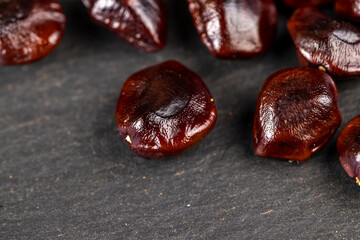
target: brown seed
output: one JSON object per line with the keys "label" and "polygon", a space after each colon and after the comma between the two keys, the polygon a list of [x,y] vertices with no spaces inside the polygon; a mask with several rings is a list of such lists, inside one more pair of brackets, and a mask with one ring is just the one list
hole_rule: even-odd
{"label": "brown seed", "polygon": [[350,23],[337,19],[332,18],[315,8],[300,8],[295,11],[288,22],[288,28],[296,48],[300,63],[305,66],[322,66],[332,75],[340,77],[347,77],[360,75],[360,28]]}
{"label": "brown seed", "polygon": [[305,161],[314,153],[326,144],[332,137],[341,123],[341,115],[339,111],[337,103],[338,93],[334,82],[328,74],[317,69],[298,67],[281,70],[271,75],[264,84],[259,94],[255,114],[253,133],[255,153],[260,156],[288,159],[301,161]]}
{"label": "brown seed", "polygon": [[360,116],[358,116],[351,120],[344,128],[340,134],[337,141],[337,149],[340,162],[343,167],[347,173],[350,177],[356,179],[356,181],[360,186],[360,126]]}
{"label": "brown seed", "polygon": [[213,55],[220,58],[231,58],[248,57],[261,54],[268,50],[271,46],[274,40],[277,27],[277,11],[273,0],[243,0],[229,1],[207,0],[188,0],[189,9],[194,21],[194,24],[203,42]]}
{"label": "brown seed", "polygon": [[136,47],[147,52],[154,52],[163,48],[166,41],[166,10],[162,0],[114,0],[110,1],[96,0],[82,0],[85,6],[87,7],[92,20],[99,25],[106,28]]}
{"label": "brown seed", "polygon": [[9,1],[1,1],[0,6],[0,64],[5,65],[23,64],[41,59],[47,55],[58,45],[62,38],[65,28],[66,18],[59,3],[54,0],[13,0]]}
{"label": "brown seed", "polygon": [[215,105],[212,96],[200,77],[179,63],[174,61],[167,61],[167,62],[147,68],[130,76],[124,85],[120,94],[116,111],[116,119],[118,128],[120,135],[128,144],[134,152],[140,156],[148,158],[170,157],[185,151],[200,142],[211,130],[215,124],[217,116]]}

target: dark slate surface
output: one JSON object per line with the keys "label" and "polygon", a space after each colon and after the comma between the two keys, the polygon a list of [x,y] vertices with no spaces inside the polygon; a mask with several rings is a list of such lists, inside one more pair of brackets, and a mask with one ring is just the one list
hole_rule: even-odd
{"label": "dark slate surface", "polygon": [[[60,46],[44,60],[33,64],[14,67],[0,67],[0,239],[316,239],[360,239],[360,189],[346,174],[338,162],[334,139],[304,165],[257,157],[253,153],[251,130],[257,93],[267,76],[279,69],[298,65],[294,49],[285,28],[285,21],[289,13],[281,11],[277,43],[271,51],[263,56],[248,60],[223,61],[213,58],[200,41],[191,23],[184,1],[166,0],[169,7],[169,31],[168,44],[164,50],[155,54],[146,54],[133,49],[106,31],[92,25],[80,1],[66,0],[61,1],[68,17],[66,35]],[[133,72],[168,59],[180,61],[202,76],[215,98],[219,113],[217,125],[211,134],[198,146],[180,156],[165,160],[146,160],[135,156],[118,136],[114,120],[114,112],[119,91],[126,78]],[[343,114],[343,124],[360,113],[360,81],[338,81],[340,110]]]}

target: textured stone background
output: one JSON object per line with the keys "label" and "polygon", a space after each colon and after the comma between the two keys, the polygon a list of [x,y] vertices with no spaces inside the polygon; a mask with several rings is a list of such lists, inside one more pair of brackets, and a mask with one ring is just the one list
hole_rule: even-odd
{"label": "textured stone background", "polygon": [[[44,60],[33,64],[13,67],[0,67],[0,239],[291,239],[360,239],[360,189],[346,174],[338,162],[334,139],[306,163],[300,164],[256,157],[253,153],[251,128],[257,94],[267,76],[279,69],[298,65],[293,46],[286,30],[286,20],[290,13],[286,8],[281,10],[277,42],[271,51],[263,56],[247,60],[223,61],[213,58],[202,44],[193,27],[184,1],[167,0],[169,20],[168,44],[164,50],[155,54],[148,54],[137,51],[111,34],[91,23],[80,1],[61,0],[68,19],[66,34],[60,46]],[[146,160],[135,156],[117,134],[114,119],[114,111],[119,91],[126,78],[133,72],[168,59],[178,60],[202,76],[215,98],[219,113],[217,125],[210,135],[196,147],[180,156],[165,160]],[[339,102],[344,124],[360,113],[360,80],[341,81],[337,82],[339,90]]]}

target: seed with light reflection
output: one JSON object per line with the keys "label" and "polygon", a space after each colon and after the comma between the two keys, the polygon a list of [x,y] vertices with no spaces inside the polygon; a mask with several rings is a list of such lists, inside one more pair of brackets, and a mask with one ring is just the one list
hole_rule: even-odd
{"label": "seed with light reflection", "polygon": [[360,75],[360,28],[348,22],[330,17],[319,10],[315,8],[302,8],[296,10],[288,21],[288,29],[295,45],[300,63],[304,66],[321,66],[325,68],[327,72],[335,76],[344,77],[355,76]]}
{"label": "seed with light reflection", "polygon": [[149,67],[130,76],[124,84],[118,102],[116,110],[116,119],[118,128],[120,135],[128,144],[133,151],[140,156],[148,158],[170,157],[185,151],[200,142],[211,130],[216,123],[217,113],[213,98],[201,78],[193,72],[178,62],[172,61],[168,61],[161,64]]}
{"label": "seed with light reflection", "polygon": [[6,65],[21,64],[38,60],[49,54],[60,42],[64,33],[66,18],[59,3],[54,0],[13,0],[9,1],[4,1],[0,2],[0,43],[0,64]]}
{"label": "seed with light reflection", "polygon": [[277,11],[273,0],[245,0],[229,1],[207,0],[188,0],[189,10],[192,15],[195,26],[203,42],[213,55],[220,58],[231,58],[248,57],[261,54],[268,50],[271,47],[274,40],[277,27]]}
{"label": "seed with light reflection", "polygon": [[360,116],[357,116],[348,123],[344,128],[340,134],[337,141],[337,149],[340,162],[343,167],[347,173],[350,177],[356,179],[356,183],[360,185]]}
{"label": "seed with light reflection", "polygon": [[338,94],[334,81],[327,73],[314,68],[297,67],[281,70],[271,75],[265,82],[260,92],[258,97],[254,121],[253,134],[255,153],[262,156],[286,159],[302,161],[306,161],[310,156],[322,147],[330,140],[338,128],[341,122],[341,115],[339,111],[337,102]]}
{"label": "seed with light reflection", "polygon": [[166,41],[166,10],[162,0],[134,0],[130,1],[122,0],[110,0],[106,1],[102,0],[82,0],[89,12],[91,19],[100,26],[104,27],[113,32],[118,36],[141,50],[148,52],[154,52],[163,48]]}

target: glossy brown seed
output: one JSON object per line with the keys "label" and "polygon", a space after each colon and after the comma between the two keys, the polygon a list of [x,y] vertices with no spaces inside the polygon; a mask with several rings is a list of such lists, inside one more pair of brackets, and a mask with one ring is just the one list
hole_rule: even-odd
{"label": "glossy brown seed", "polygon": [[300,63],[305,66],[322,66],[331,74],[335,76],[344,77],[360,75],[360,29],[350,23],[337,19],[332,18],[323,13],[315,8],[302,8],[296,10],[288,21],[288,28],[296,48]]}
{"label": "glossy brown seed", "polygon": [[248,57],[261,54],[268,50],[271,46],[274,40],[277,26],[277,11],[273,0],[227,0],[223,1],[215,0],[188,0],[189,9],[192,15],[195,26],[203,42],[213,55],[220,58],[231,58]]}
{"label": "glossy brown seed", "polygon": [[147,68],[130,76],[123,86],[118,102],[116,113],[116,119],[118,128],[120,135],[128,144],[133,151],[140,156],[148,158],[170,157],[185,151],[195,145],[205,137],[211,130],[216,123],[217,113],[213,99],[209,91],[199,76],[179,63],[174,61],[167,61],[167,62]]}
{"label": "glossy brown seed", "polygon": [[360,1],[358,0],[336,0],[335,5],[335,9],[336,11],[341,17],[349,20],[352,21],[360,22]]}
{"label": "glossy brown seed", "polygon": [[109,1],[97,0],[82,0],[84,4],[88,9],[90,15],[93,21],[99,25],[106,28],[136,47],[147,52],[154,52],[163,48],[166,41],[166,11],[162,0],[113,0]]}
{"label": "glossy brown seed", "polygon": [[0,64],[5,65],[23,64],[41,59],[50,53],[60,42],[64,33],[66,18],[58,2],[54,0],[13,0],[9,1],[0,1]]}
{"label": "glossy brown seed", "polygon": [[328,4],[334,1],[335,0],[282,0],[286,5],[292,8],[312,7],[319,6],[323,5]]}
{"label": "glossy brown seed", "polygon": [[356,179],[356,181],[360,186],[360,126],[360,115],[349,122],[344,128],[340,134],[337,141],[337,149],[340,162],[343,167],[347,173],[350,177]]}
{"label": "glossy brown seed", "polygon": [[305,161],[314,153],[326,144],[332,137],[341,123],[341,115],[339,111],[337,103],[338,93],[334,82],[330,76],[324,72],[314,68],[297,67],[281,70],[271,75],[264,84],[258,96],[254,122],[253,134],[255,153],[261,156],[295,160],[301,161]]}

